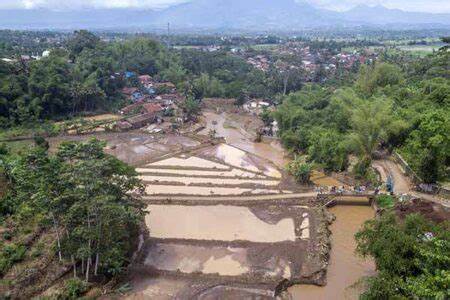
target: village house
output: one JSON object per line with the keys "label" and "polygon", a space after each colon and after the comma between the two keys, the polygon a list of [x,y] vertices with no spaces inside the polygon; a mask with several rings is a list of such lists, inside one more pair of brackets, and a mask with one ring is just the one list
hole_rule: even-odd
{"label": "village house", "polygon": [[151,84],[153,82],[153,78],[149,75],[140,75],[142,76],[138,76],[138,79],[141,84],[145,86]]}
{"label": "village house", "polygon": [[180,99],[179,95],[175,94],[164,94],[156,96],[153,100],[153,102],[159,103],[161,105],[165,107],[171,106],[175,103],[180,101]]}
{"label": "village house", "polygon": [[116,125],[118,129],[122,131],[126,131],[132,128],[133,127],[132,124],[127,121],[121,121],[116,124]]}
{"label": "village house", "polygon": [[143,102],[139,102],[132,104],[125,107],[119,110],[119,113],[122,115],[126,115],[130,114],[134,112],[139,112],[142,108]]}
{"label": "village house", "polygon": [[160,115],[160,113],[164,111],[164,109],[160,104],[156,103],[146,103],[142,105],[143,113],[152,114],[153,114],[156,116]]}
{"label": "village house", "polygon": [[151,87],[155,89],[156,92],[163,94],[175,94],[176,92],[176,87],[173,83],[169,82],[155,82],[151,84]]}
{"label": "village house", "polygon": [[145,113],[147,114],[142,114],[132,117],[127,120],[131,125],[131,128],[134,129],[138,129],[151,124],[155,122],[157,119],[157,117],[155,113]]}
{"label": "village house", "polygon": [[156,94],[156,91],[153,85],[153,78],[149,75],[142,75],[137,77],[141,85],[147,90],[148,94],[152,95]]}
{"label": "village house", "polygon": [[124,97],[133,101],[138,101],[141,97],[142,99],[143,95],[139,90],[139,89],[132,87],[124,87],[121,92]]}

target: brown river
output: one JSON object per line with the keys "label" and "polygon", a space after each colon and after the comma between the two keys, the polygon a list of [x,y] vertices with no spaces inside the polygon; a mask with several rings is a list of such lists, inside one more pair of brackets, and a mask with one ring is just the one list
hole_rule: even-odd
{"label": "brown river", "polygon": [[358,299],[358,290],[349,288],[362,277],[374,274],[375,267],[373,261],[369,260],[364,260],[356,256],[354,252],[356,245],[354,235],[362,225],[366,221],[374,217],[374,212],[371,207],[355,206],[335,206],[329,210],[337,217],[331,226],[332,233],[331,238],[332,247],[330,261],[327,273],[327,285],[323,287],[319,287],[310,285],[295,285],[287,290],[292,299],[312,299],[316,300],[325,299]]}
{"label": "brown river", "polygon": [[[312,299],[316,300],[325,299],[358,299],[359,291],[351,286],[355,284],[360,278],[374,274],[375,270],[375,266],[373,260],[365,260],[355,255],[356,242],[353,235],[360,229],[364,222],[374,217],[374,212],[371,207],[357,206],[337,206],[329,210],[337,217],[330,228],[332,232],[331,239],[332,246],[330,260],[327,273],[327,285],[323,287],[319,287],[311,285],[296,285],[289,288],[288,293],[291,299]],[[214,128],[217,132],[219,136],[225,137],[227,143],[270,160],[280,167],[283,167],[287,161],[284,156],[283,150],[274,145],[270,145],[261,143],[254,143],[237,130],[223,127],[226,116],[213,113],[206,113],[207,126],[207,130]],[[217,122],[216,126],[212,126],[212,119]]]}

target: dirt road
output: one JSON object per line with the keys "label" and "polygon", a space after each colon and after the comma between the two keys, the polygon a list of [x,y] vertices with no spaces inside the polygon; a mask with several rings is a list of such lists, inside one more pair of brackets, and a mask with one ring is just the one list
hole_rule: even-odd
{"label": "dirt road", "polygon": [[415,191],[412,184],[410,180],[406,175],[401,169],[399,165],[392,160],[392,158],[384,158],[386,159],[377,160],[373,161],[372,166],[379,171],[383,182],[386,182],[387,175],[390,175],[392,180],[394,183],[394,194],[407,194],[430,201],[438,203],[446,207],[450,207],[450,203],[447,201],[442,201],[433,195],[423,193]]}
{"label": "dirt road", "polygon": [[285,194],[268,195],[242,196],[216,196],[210,197],[188,196],[147,196],[143,197],[143,201],[162,201],[166,200],[179,201],[237,201],[254,201],[291,199],[302,198],[316,197],[318,193],[314,192],[309,192],[305,193]]}
{"label": "dirt road", "polygon": [[402,194],[409,193],[412,189],[412,185],[407,177],[403,173],[400,168],[395,162],[388,158],[384,159],[378,160],[373,161],[373,167],[378,170],[381,175],[383,182],[386,182],[387,175],[391,176],[391,180],[393,181],[394,185],[394,194]]}

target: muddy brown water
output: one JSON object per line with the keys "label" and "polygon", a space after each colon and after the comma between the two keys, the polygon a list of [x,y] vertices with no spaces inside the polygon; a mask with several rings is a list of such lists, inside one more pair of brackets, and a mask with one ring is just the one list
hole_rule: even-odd
{"label": "muddy brown water", "polygon": [[232,178],[212,178],[192,177],[170,176],[162,176],[142,175],[138,177],[145,182],[156,182],[160,181],[165,182],[172,182],[181,183],[185,185],[194,184],[203,184],[226,185],[254,184],[265,186],[276,186],[281,182],[274,180],[263,180]]}
{"label": "muddy brown water", "polygon": [[210,240],[230,241],[241,240],[271,243],[285,241],[295,241],[296,239],[294,222],[292,218],[286,218],[281,220],[275,224],[270,224],[263,221],[253,214],[250,209],[245,207],[225,206],[221,205],[215,206],[189,206],[189,207],[177,205],[150,205],[146,208],[151,212],[145,216],[145,221],[153,237],[166,239],[170,238],[177,239]]}
{"label": "muddy brown water", "polygon": [[249,271],[245,264],[247,263],[247,249],[243,248],[221,247],[206,247],[189,245],[169,244],[165,243],[153,245],[145,260],[145,265],[153,266],[160,270],[173,271],[179,271],[183,273],[188,273],[201,272],[205,274],[219,274],[225,276],[239,276]]}
{"label": "muddy brown water", "polygon": [[209,196],[217,196],[240,195],[249,194],[253,195],[260,194],[288,194],[293,192],[287,190],[267,189],[261,189],[230,187],[206,187],[178,185],[162,184],[163,185],[155,184],[147,184],[145,190],[147,195],[186,195]]}
{"label": "muddy brown water", "polygon": [[194,170],[172,169],[164,169],[150,168],[136,168],[136,172],[143,174],[149,173],[156,174],[171,174],[188,176],[209,177],[207,178],[216,177],[230,177],[251,178],[266,178],[266,176],[256,174],[240,170],[241,169],[232,169],[229,171],[214,171]]}
{"label": "muddy brown water", "polygon": [[192,156],[190,157],[182,158],[174,157],[164,160],[155,162],[148,165],[149,166],[161,166],[184,167],[199,167],[211,169],[216,169],[227,170],[231,167],[221,164],[217,163],[207,160]]}
{"label": "muddy brown water", "polygon": [[288,293],[292,299],[313,299],[317,300],[324,299],[358,299],[359,292],[355,289],[349,288],[362,277],[372,275],[375,271],[375,267],[372,260],[363,260],[355,255],[356,241],[355,243],[354,235],[361,227],[364,222],[374,217],[374,212],[371,207],[355,206],[337,206],[329,209],[336,217],[336,219],[330,228],[332,232],[331,239],[332,246],[330,260],[327,273],[327,286],[321,287],[306,285],[296,285],[289,288]]}

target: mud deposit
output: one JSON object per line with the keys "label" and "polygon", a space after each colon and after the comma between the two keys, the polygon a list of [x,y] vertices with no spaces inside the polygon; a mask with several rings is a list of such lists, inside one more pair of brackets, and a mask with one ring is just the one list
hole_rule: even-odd
{"label": "mud deposit", "polygon": [[162,136],[143,133],[139,131],[129,131],[131,132],[116,133],[108,132],[87,134],[83,135],[75,135],[52,137],[48,139],[50,146],[50,151],[55,151],[58,145],[64,141],[86,141],[93,138],[98,139],[107,143],[105,150],[106,152],[115,156],[119,159],[129,164],[137,166],[145,162],[168,153],[180,151],[201,145],[201,142],[188,137],[175,134],[170,134]]}
{"label": "mud deposit", "polygon": [[[257,143],[254,142],[256,135],[256,128],[244,130],[241,126],[230,126],[236,123],[235,121],[231,122],[233,124],[226,124],[228,119],[230,119],[230,115],[226,113],[218,113],[210,111],[204,112],[204,116],[206,127],[200,134],[207,135],[212,130],[216,131],[216,135],[225,138],[226,144],[237,148],[271,161],[278,167],[282,168],[286,165],[287,161],[285,157],[284,151],[280,146],[275,144]],[[244,118],[250,117],[249,115]],[[252,117],[257,119],[257,117]]]}
{"label": "mud deposit", "polygon": [[130,299],[239,299],[244,298],[273,299],[277,287],[285,281],[301,283],[321,283],[324,279],[324,258],[319,250],[319,246],[328,233],[318,230],[324,222],[324,210],[305,206],[286,206],[261,204],[247,207],[219,205],[205,206],[163,205],[149,205],[146,223],[150,231],[150,236],[145,243],[139,259],[132,272],[133,292],[126,296]]}
{"label": "mud deposit", "polygon": [[373,261],[369,260],[364,260],[356,256],[354,252],[356,247],[354,235],[361,227],[364,222],[374,217],[374,212],[371,207],[357,206],[335,206],[329,210],[337,217],[330,228],[332,232],[331,239],[332,246],[331,251],[330,261],[327,272],[327,285],[322,287],[307,285],[296,285],[288,289],[289,296],[285,298],[296,299],[358,299],[359,295],[358,290],[349,288],[362,277],[372,275],[375,271],[375,267]]}
{"label": "mud deposit", "polygon": [[272,224],[265,222],[252,213],[249,208],[244,207],[222,206],[191,206],[169,205],[151,205],[146,209],[150,212],[146,217],[146,225],[151,231],[151,236],[157,238],[212,240],[229,241],[240,240],[270,243],[296,240],[294,221],[292,218],[284,218]]}
{"label": "mud deposit", "polygon": [[215,196],[263,195],[293,194],[291,188],[295,188],[277,168],[274,164],[264,159],[229,145],[223,144],[206,147],[192,151],[154,161],[136,169],[141,174],[140,178],[146,183],[146,195],[164,195],[171,197],[178,195]]}
{"label": "mud deposit", "polygon": [[[207,114],[205,135],[192,139],[181,136],[160,136],[142,135],[138,133],[108,137],[107,151],[128,162],[132,160],[145,185],[147,194],[144,198],[149,213],[144,220],[149,233],[130,270],[128,280],[134,288],[124,298],[133,299],[273,299],[280,288],[285,287],[287,283],[324,284],[329,233],[326,227],[328,216],[322,208],[314,207],[308,201],[315,196],[311,187],[299,187],[280,167],[285,164],[283,152],[278,146],[253,142],[252,135],[240,129],[225,126],[227,115]],[[204,141],[212,126],[217,130],[217,136],[225,137],[226,143],[213,145]],[[288,201],[282,197],[290,196]]]}

